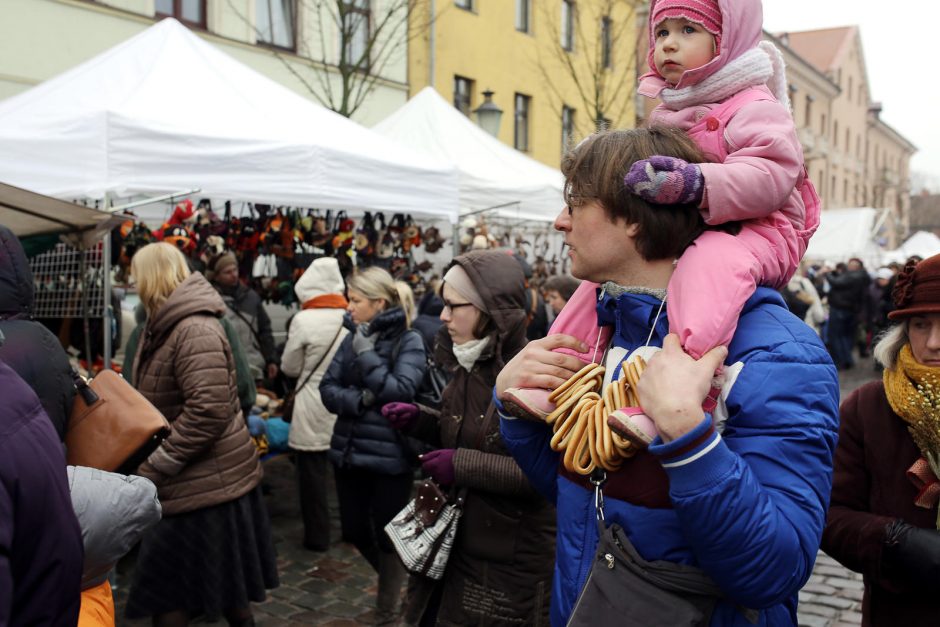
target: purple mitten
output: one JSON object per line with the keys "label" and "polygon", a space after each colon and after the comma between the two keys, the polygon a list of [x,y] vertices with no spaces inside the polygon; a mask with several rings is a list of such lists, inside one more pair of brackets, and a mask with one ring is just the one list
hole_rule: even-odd
{"label": "purple mitten", "polygon": [[455,480],[454,457],[456,449],[439,449],[428,452],[420,457],[423,470],[440,485],[444,486],[448,486],[453,484]]}
{"label": "purple mitten", "polygon": [[704,180],[700,167],[695,164],[690,164],[681,159],[667,156],[654,156],[648,159],[636,161],[624,179],[624,184],[629,191],[650,203],[663,205],[684,204],[699,204],[703,198],[704,188]]}
{"label": "purple mitten", "polygon": [[399,402],[392,402],[384,405],[381,409],[381,413],[388,421],[391,426],[396,429],[403,429],[409,427],[419,415],[419,409],[416,404]]}

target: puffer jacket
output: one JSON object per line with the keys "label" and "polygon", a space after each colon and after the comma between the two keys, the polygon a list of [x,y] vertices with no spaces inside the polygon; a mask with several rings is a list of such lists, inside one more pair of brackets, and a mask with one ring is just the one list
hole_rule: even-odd
{"label": "puffer jacket", "polygon": [[[828,508],[838,421],[838,377],[824,346],[816,334],[787,310],[779,293],[761,286],[746,303],[729,349],[727,372],[737,375],[726,398],[728,417],[719,433],[709,415],[691,432],[665,445],[658,440],[610,474],[604,488],[606,523],[618,523],[646,560],[663,560],[702,567],[726,595],[716,607],[709,625],[743,627],[750,624],[738,607],[760,610],[758,625],[796,625],[798,592],[811,575]],[[565,625],[590,569],[598,542],[593,489],[586,478],[566,472],[549,446],[552,431],[546,424],[501,418],[503,440],[534,485],[555,504],[559,515],[551,616],[553,626]],[[598,323],[615,327],[614,345],[629,350],[644,345],[656,320],[651,344],[659,346],[668,331],[665,312],[656,319],[661,302],[651,296],[627,293],[615,298],[605,295],[596,308]]]}
{"label": "puffer jacket", "polygon": [[172,433],[141,466],[137,473],[156,483],[164,515],[173,515],[227,502],[246,494],[260,482],[262,472],[256,449],[250,439],[238,399],[233,355],[219,320],[224,313],[225,305],[218,294],[200,273],[194,273],[179,285],[148,322],[135,360],[134,385],[171,423]]}
{"label": "puffer jacket", "polygon": [[4,363],[0,362],[0,463],[0,625],[38,625],[60,627],[75,627],[79,613],[83,557],[82,534],[71,503],[63,448],[44,412],[39,400],[26,383]]}
{"label": "puffer jacket", "polygon": [[[731,221],[764,218],[777,211],[798,231],[815,227],[815,218],[808,224],[806,218],[807,211],[797,186],[804,179],[804,157],[791,113],[779,103],[765,86],[756,87],[766,99],[745,105],[736,112],[727,124],[723,138],[727,156],[718,163],[699,164],[706,184],[702,212],[707,224],[721,224]],[[724,24],[734,26],[723,30],[718,56],[702,67],[686,71],[675,88],[694,87],[744,53],[758,46],[762,38],[762,14],[759,0],[718,0]],[[722,104],[717,102],[703,102],[674,111],[661,103],[650,115],[649,124],[674,126],[690,131],[708,117],[710,112]],[[639,94],[653,98],[659,96],[666,84],[655,68],[650,52],[649,59],[650,73],[642,77]],[[708,148],[715,142],[704,141],[707,129],[699,135],[696,131],[692,136],[708,156],[716,153]],[[649,24],[648,34],[651,52],[655,42],[654,24]],[[655,11],[656,0],[652,1],[649,15]]]}
{"label": "puffer jacket", "polygon": [[[336,416],[324,407],[319,390],[320,382],[348,331],[344,326],[345,309],[336,306],[303,309],[293,317],[281,360],[281,369],[286,375],[297,379],[297,386],[304,386],[297,391],[288,442],[292,449],[315,452],[329,449]],[[307,303],[319,297],[329,295],[343,296],[344,282],[335,258],[324,257],[314,261],[300,278],[294,288],[300,302]]]}
{"label": "puffer jacket", "polygon": [[[399,306],[381,312],[370,323],[371,332],[377,336],[374,349],[357,355],[352,347],[352,332],[344,339],[320,384],[321,398],[326,409],[337,414],[329,455],[331,462],[341,468],[360,468],[380,474],[397,475],[411,471],[410,453],[401,434],[392,428],[379,411],[386,402],[412,402],[426,371],[426,356],[424,344],[419,334],[412,332],[406,333],[406,318]],[[375,395],[375,402],[369,407],[362,407],[363,391],[366,387]]]}
{"label": "puffer jacket", "polygon": [[[454,546],[442,582],[442,594],[437,619],[437,625],[547,625],[554,556],[555,508],[538,494],[505,448],[499,433],[499,421],[492,403],[492,389],[501,367],[526,345],[526,321],[524,276],[519,264],[508,254],[491,251],[475,251],[457,257],[453,262],[463,267],[479,291],[495,326],[488,344],[470,372],[459,366],[453,352],[453,341],[445,327],[438,332],[435,362],[454,374],[444,390],[439,414],[425,410],[412,432],[445,448],[454,448],[455,489],[467,488],[465,503]],[[409,608],[409,615],[424,608]]]}
{"label": "puffer jacket", "polygon": [[5,338],[0,344],[0,358],[6,363],[31,387],[38,397],[60,440],[64,439],[75,393],[69,360],[58,339],[43,325],[33,319],[34,303],[34,281],[23,247],[16,237],[7,227],[0,225],[0,330]]}
{"label": "puffer jacket", "polygon": [[266,364],[277,363],[270,320],[259,294],[254,290],[240,282],[232,288],[215,285],[227,307],[224,314],[226,318],[237,332],[253,375],[257,380],[266,377]]}

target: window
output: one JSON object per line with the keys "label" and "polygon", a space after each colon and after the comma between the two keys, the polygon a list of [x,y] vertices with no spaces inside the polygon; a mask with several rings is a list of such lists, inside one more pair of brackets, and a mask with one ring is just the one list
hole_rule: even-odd
{"label": "window", "polygon": [[205,27],[206,23],[206,0],[155,0],[155,12],[157,16],[168,16],[173,17],[182,22],[201,27]]}
{"label": "window", "polygon": [[531,97],[517,93],[515,95],[514,128],[514,145],[516,149],[523,151],[529,151],[529,117]]}
{"label": "window", "polygon": [[836,176],[832,174],[831,181],[830,192],[832,197],[832,201],[835,202],[836,200],[835,196],[836,192]]}
{"label": "window", "polygon": [[827,120],[826,115],[825,113],[824,113],[822,114],[821,115],[821,121],[820,132],[824,137],[826,133]]}
{"label": "window", "polygon": [[843,202],[847,204],[848,204],[848,184],[849,182],[847,178],[843,180]]}
{"label": "window", "polygon": [[454,106],[465,115],[469,117],[471,112],[471,97],[473,90],[473,80],[463,77],[454,75]]}
{"label": "window", "polygon": [[561,127],[562,136],[561,138],[562,154],[563,156],[571,144],[574,133],[574,127],[575,109],[574,109],[565,105],[562,107],[561,120]]}
{"label": "window", "polygon": [[294,32],[296,0],[256,0],[256,26],[258,42],[294,50]]}
{"label": "window", "polygon": [[805,126],[810,127],[811,129],[812,111],[812,107],[814,99],[812,95],[807,94],[805,104],[805,110],[804,114]]}
{"label": "window", "polygon": [[474,11],[474,4],[473,0],[455,0],[455,5],[460,8],[470,11]]}
{"label": "window", "polygon": [[845,131],[845,152],[847,155],[851,153],[850,136],[850,129],[847,128]]}
{"label": "window", "polygon": [[515,7],[515,26],[516,30],[526,33],[530,33],[531,0],[516,0]]}
{"label": "window", "polygon": [[825,175],[823,170],[820,170],[815,180],[818,181],[818,187],[817,192],[820,199],[825,199]]}
{"label": "window", "polygon": [[608,16],[604,16],[601,21],[601,45],[602,67],[609,70],[612,66],[612,19]]}
{"label": "window", "polygon": [[342,20],[342,27],[341,40],[344,44],[344,63],[348,66],[353,66],[366,70],[370,67],[369,50],[370,31],[371,27],[370,22],[371,15],[370,0],[346,0],[340,4],[340,12]]}
{"label": "window", "polygon": [[574,23],[575,7],[574,0],[562,0],[561,13],[561,45],[566,50],[571,52],[574,48]]}
{"label": "window", "polygon": [[834,120],[833,123],[833,148],[836,149],[838,148],[838,122]]}
{"label": "window", "polygon": [[851,76],[848,77],[847,97],[851,100],[853,89],[853,80]]}

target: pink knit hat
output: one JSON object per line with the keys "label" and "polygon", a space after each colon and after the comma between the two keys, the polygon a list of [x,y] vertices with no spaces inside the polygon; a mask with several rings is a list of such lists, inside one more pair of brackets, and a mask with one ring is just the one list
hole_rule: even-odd
{"label": "pink knit hat", "polygon": [[722,16],[718,0],[660,0],[656,3],[650,19],[650,25],[654,28],[666,19],[675,18],[683,18],[702,25],[704,29],[715,37],[715,49],[720,51],[722,24]]}

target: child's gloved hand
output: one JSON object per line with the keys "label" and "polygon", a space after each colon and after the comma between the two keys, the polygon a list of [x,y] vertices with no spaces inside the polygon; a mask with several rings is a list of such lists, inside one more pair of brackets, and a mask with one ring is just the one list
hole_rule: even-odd
{"label": "child's gloved hand", "polygon": [[422,468],[425,472],[439,484],[443,486],[448,486],[453,484],[455,480],[454,457],[456,449],[437,449],[420,456]]}
{"label": "child's gloved hand", "polygon": [[635,162],[624,179],[624,184],[629,191],[650,203],[667,205],[678,204],[700,204],[704,193],[704,180],[700,167],[695,164],[690,164],[681,159],[667,156],[653,156],[653,157]]}
{"label": "child's gloved hand", "polygon": [[398,429],[403,429],[409,427],[419,415],[419,409],[417,405],[411,403],[395,402],[384,404],[381,409],[381,413],[388,421],[393,428]]}

